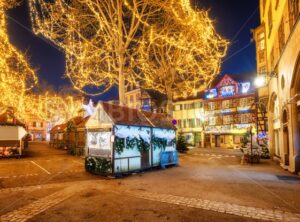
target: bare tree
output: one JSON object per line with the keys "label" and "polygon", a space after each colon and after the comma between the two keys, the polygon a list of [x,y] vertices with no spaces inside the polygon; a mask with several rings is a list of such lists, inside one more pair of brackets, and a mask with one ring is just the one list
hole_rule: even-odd
{"label": "bare tree", "polygon": [[144,88],[154,89],[166,95],[168,100],[167,109],[168,113],[171,113],[172,107],[172,99],[174,94],[181,96],[188,96],[207,88],[217,74],[219,73],[222,59],[226,54],[228,42],[220,37],[216,32],[207,12],[202,10],[192,8],[188,0],[181,0],[177,1],[169,1],[161,3],[162,12],[163,16],[157,17],[150,26],[145,27],[143,38],[139,45],[139,55],[136,61],[140,71],[136,76]]}
{"label": "bare tree", "polygon": [[0,109],[3,111],[9,107],[13,107],[15,109],[16,115],[20,118],[25,116],[26,114],[24,107],[24,103],[26,95],[33,87],[37,82],[37,77],[34,70],[30,67],[25,56],[16,49],[10,42],[7,33],[7,28],[5,12],[8,9],[15,6],[19,2],[14,0],[0,0],[0,89],[1,93],[0,100]]}
{"label": "bare tree", "polygon": [[66,55],[66,74],[70,79],[75,88],[85,93],[92,95],[104,93],[116,84],[119,86],[119,99],[122,105],[125,101],[125,84],[134,82],[132,75],[134,71],[132,58],[136,56],[137,45],[142,35],[142,27],[146,25],[149,18],[154,15],[158,10],[156,0],[56,0],[52,1],[34,0],[29,0],[32,22],[35,33],[41,34],[52,41],[63,49]]}

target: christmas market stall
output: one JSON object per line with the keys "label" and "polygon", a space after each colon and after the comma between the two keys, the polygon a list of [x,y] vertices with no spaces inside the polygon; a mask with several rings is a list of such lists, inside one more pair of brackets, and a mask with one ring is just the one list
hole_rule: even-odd
{"label": "christmas market stall", "polygon": [[172,120],[165,115],[141,111],[123,106],[102,102],[97,105],[96,110],[86,123],[87,138],[86,147],[86,170],[93,173],[100,174],[110,174],[115,175],[129,173],[149,169],[155,167],[164,167],[168,165],[178,164],[178,157],[175,144],[176,132]]}
{"label": "christmas market stall", "polygon": [[80,156],[84,154],[84,151],[86,142],[85,125],[89,118],[89,116],[87,117],[83,117],[79,116],[73,118],[67,122],[67,136],[66,134],[67,142],[66,140],[67,147],[69,151],[72,155]]}
{"label": "christmas market stall", "polygon": [[65,148],[66,146],[66,137],[67,123],[63,123],[55,126],[50,130],[50,146],[54,147],[55,148]]}
{"label": "christmas market stall", "polygon": [[7,112],[2,113],[0,116],[0,157],[2,157],[21,156],[24,147],[24,143],[22,140],[27,134],[27,132],[25,128],[25,125],[15,118],[12,112],[7,111]]}

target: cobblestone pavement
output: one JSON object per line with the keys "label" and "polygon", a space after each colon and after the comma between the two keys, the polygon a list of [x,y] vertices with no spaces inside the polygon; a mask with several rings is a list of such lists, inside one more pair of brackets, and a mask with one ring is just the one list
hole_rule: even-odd
{"label": "cobblestone pavement", "polygon": [[239,205],[235,204],[220,202],[195,198],[191,198],[164,194],[153,193],[144,191],[138,191],[126,190],[121,193],[126,195],[138,198],[172,204],[179,205],[187,207],[196,208],[207,210],[234,215],[250,218],[268,221],[277,221],[300,222],[300,214],[296,214],[294,213],[277,210],[259,208],[244,206]]}
{"label": "cobblestone pavement", "polygon": [[[74,186],[70,186],[70,187],[63,189],[43,198],[37,201],[31,203],[25,206],[5,214],[0,216],[0,221],[3,222],[21,222],[26,221],[35,216],[55,205],[69,198],[75,194],[75,193],[80,192],[80,188],[79,190],[78,187],[74,188]],[[28,189],[32,189],[35,187],[31,187]],[[52,186],[50,184],[47,188]],[[53,183],[52,187],[56,185],[54,184]]]}

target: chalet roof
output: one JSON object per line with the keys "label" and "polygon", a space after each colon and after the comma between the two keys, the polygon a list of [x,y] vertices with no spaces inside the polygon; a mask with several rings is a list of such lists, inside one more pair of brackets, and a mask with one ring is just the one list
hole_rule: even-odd
{"label": "chalet roof", "polygon": [[0,125],[10,125],[21,126],[25,127],[25,124],[21,122],[21,121],[16,118],[15,118],[13,114],[7,111],[1,114],[0,115]]}
{"label": "chalet roof", "polygon": [[124,106],[102,102],[101,103],[101,104],[104,110],[115,124],[120,124],[136,126],[144,126],[162,128],[170,128],[175,129],[174,125],[172,123],[172,119],[168,117],[164,114],[160,114],[156,113],[146,112]]}
{"label": "chalet roof", "polygon": [[50,131],[50,133],[52,133],[63,132],[67,127],[67,123],[62,123],[64,124],[59,124],[54,126]]}
{"label": "chalet roof", "polygon": [[85,126],[90,117],[91,116],[86,116],[88,117],[83,118],[80,123],[79,122],[76,126],[76,128],[85,128]]}

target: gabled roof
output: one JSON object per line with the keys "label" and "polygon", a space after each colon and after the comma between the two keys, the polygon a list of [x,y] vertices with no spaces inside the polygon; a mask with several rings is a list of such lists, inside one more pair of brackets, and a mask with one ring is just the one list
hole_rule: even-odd
{"label": "gabled roof", "polygon": [[172,119],[165,114],[161,114],[142,111],[124,106],[103,102],[99,103],[101,104],[104,110],[111,119],[112,120],[114,124],[119,124],[137,126],[144,126],[160,128],[170,128],[175,129],[175,127],[172,123]]}
{"label": "gabled roof", "polygon": [[54,126],[50,131],[50,133],[63,132],[67,127],[67,123],[62,123],[64,124],[59,124]]}
{"label": "gabled roof", "polygon": [[0,125],[2,125],[21,126],[25,127],[25,123],[24,125],[21,121],[14,117],[13,113],[11,113],[7,111],[1,114],[0,115]]}
{"label": "gabled roof", "polygon": [[75,126],[77,127],[75,128],[85,128],[85,126],[90,117],[91,116],[86,116],[88,117],[83,118],[81,122]]}

